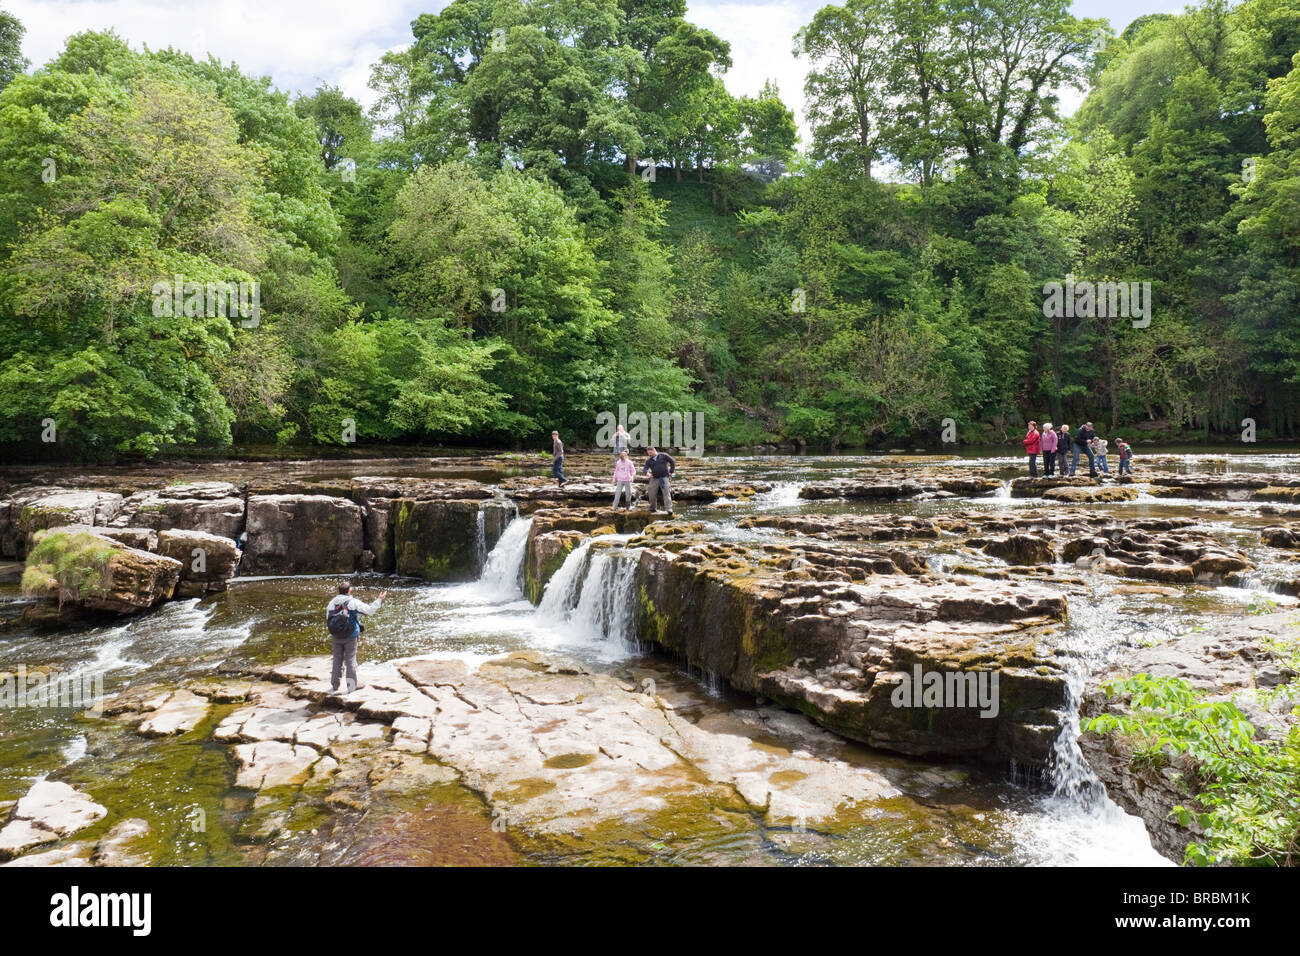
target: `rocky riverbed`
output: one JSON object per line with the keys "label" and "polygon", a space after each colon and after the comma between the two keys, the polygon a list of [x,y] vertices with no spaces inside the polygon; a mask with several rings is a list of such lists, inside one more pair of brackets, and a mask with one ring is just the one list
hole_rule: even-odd
{"label": "rocky riverbed", "polygon": [[[1187,838],[1160,816],[1169,801],[1127,766],[1121,746],[1077,738],[1078,708],[1095,713],[1100,680],[1147,664],[1152,647],[1203,658],[1197,675],[1218,693],[1244,685],[1238,668],[1187,644],[1253,610],[1286,609],[1300,588],[1300,483],[1287,456],[1234,456],[1232,471],[1179,456],[1143,458],[1152,471],[1123,482],[1018,477],[1012,460],[917,457],[681,460],[674,518],[608,507],[607,457],[572,455],[560,490],[534,459],[511,457],[167,466],[143,470],[10,469],[2,474],[0,557],[12,561],[0,625],[0,671],[101,680],[95,707],[10,708],[0,749],[0,856],[14,863],[717,862],[1151,862],[1155,851],[1179,860]],[[395,593],[362,640],[363,688],[347,696],[327,693],[321,610],[340,574]],[[1070,802],[1082,786],[1103,787],[1115,800]]]}

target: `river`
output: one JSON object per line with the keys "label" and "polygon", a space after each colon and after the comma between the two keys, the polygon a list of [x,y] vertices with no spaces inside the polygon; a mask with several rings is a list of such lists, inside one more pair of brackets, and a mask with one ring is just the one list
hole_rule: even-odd
{"label": "river", "polygon": [[[144,738],[117,722],[68,709],[6,708],[0,711],[0,802],[18,799],[35,781],[52,774],[90,794],[114,816],[145,819],[152,831],[151,862],[162,865],[242,864],[313,859],[344,863],[597,863],[837,865],[1170,865],[1154,851],[1141,822],[1107,800],[1073,744],[1078,722],[1068,716],[1047,783],[1034,783],[1008,770],[903,757],[840,740],[815,745],[812,756],[872,770],[900,793],[826,826],[774,826],[760,815],[718,828],[687,807],[673,833],[646,846],[604,845],[598,837],[562,848],[512,835],[474,845],[489,814],[471,791],[450,783],[366,809],[348,821],[357,838],[341,842],[322,807],[297,827],[297,843],[269,857],[247,824],[258,811],[256,794],[236,786],[227,747],[209,737],[225,706],[195,733],[164,741]],[[723,732],[749,735],[754,746],[808,752],[803,732],[745,720],[756,703],[716,678],[649,651],[636,639],[627,534],[578,546],[555,574],[537,608],[525,600],[520,586],[529,516],[512,519],[491,552],[483,548],[481,578],[466,584],[430,584],[403,578],[359,575],[357,592],[364,599],[382,586],[392,592],[380,614],[370,620],[360,651],[363,681],[373,665],[416,655],[441,655],[475,663],[518,650],[554,651],[639,685],[649,679],[685,719]],[[106,698],[128,688],[172,684],[244,665],[272,664],[327,650],[321,622],[334,577],[240,577],[223,594],[177,601],[115,626],[35,632],[18,621],[23,602],[14,583],[0,589],[0,670],[51,668],[61,676],[102,675]],[[1171,593],[1133,596],[1114,577],[1091,576],[1084,593],[1071,593],[1065,640],[1073,655],[1072,692],[1117,650],[1240,615],[1263,604],[1293,606],[1295,600],[1269,590],[1271,579],[1286,570],[1259,543],[1257,529],[1268,521],[1256,503],[1155,498],[1144,492],[1135,501],[1080,506],[1106,514],[1194,517],[1220,541],[1249,553],[1258,565],[1245,587],[1180,586]],[[896,463],[887,456],[814,458],[728,458],[722,466],[773,488],[750,499],[677,507],[677,520],[702,522],[719,541],[753,539],[773,532],[739,527],[740,518],[757,513],[933,514],[955,509],[1016,509],[1041,503],[1002,495],[887,504],[805,501],[797,497],[801,483]],[[1202,451],[1163,455],[1163,470],[1188,474],[1293,473],[1300,462],[1292,453],[1227,454]],[[1006,480],[1021,472],[1019,458],[967,457],[952,462]],[[934,541],[922,546],[933,567],[955,560],[952,542]],[[962,562],[997,560],[963,553]]]}

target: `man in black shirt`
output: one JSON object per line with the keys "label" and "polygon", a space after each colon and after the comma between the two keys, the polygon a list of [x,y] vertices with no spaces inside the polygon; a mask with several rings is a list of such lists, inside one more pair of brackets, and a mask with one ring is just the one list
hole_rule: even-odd
{"label": "man in black shirt", "polygon": [[649,476],[648,489],[649,508],[653,514],[658,510],[656,500],[658,493],[662,492],[665,509],[668,516],[673,516],[672,507],[670,479],[675,472],[675,461],[671,455],[651,447],[646,450],[648,456],[645,466],[645,473]]}
{"label": "man in black shirt", "polygon": [[1070,475],[1074,477],[1080,453],[1086,453],[1089,461],[1090,477],[1097,478],[1096,463],[1091,444],[1096,435],[1091,422],[1087,422],[1074,434],[1074,449],[1070,469]]}

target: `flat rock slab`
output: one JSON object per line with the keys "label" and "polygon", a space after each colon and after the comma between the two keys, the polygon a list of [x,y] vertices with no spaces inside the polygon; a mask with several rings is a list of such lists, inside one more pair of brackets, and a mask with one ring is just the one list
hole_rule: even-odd
{"label": "flat rock slab", "polygon": [[42,780],[33,785],[26,795],[19,800],[11,815],[10,822],[0,832],[0,857],[7,858],[24,852],[32,847],[59,839],[93,824],[107,815],[107,810],[85,794],[64,783]]}
{"label": "flat rock slab", "polygon": [[180,735],[193,730],[206,716],[210,708],[209,700],[184,689],[179,689],[170,695],[162,705],[152,712],[140,723],[138,730],[144,737],[158,737]]}
{"label": "flat rock slab", "polygon": [[[699,725],[681,716],[673,702],[610,674],[593,672],[571,660],[535,652],[520,652],[474,666],[459,659],[434,656],[406,659],[373,669],[365,685],[349,696],[328,694],[319,679],[325,659],[300,659],[275,668],[274,677],[287,683],[280,692],[261,692],[256,703],[233,713],[218,732],[219,739],[242,740],[233,749],[238,785],[265,790],[277,786],[333,786],[326,805],[363,810],[370,794],[394,791],[411,793],[457,781],[483,798],[495,819],[538,836],[568,838],[607,824],[634,828],[673,814],[713,811],[763,815],[772,823],[830,820],[845,809],[896,797],[899,793],[882,775],[836,757],[847,744],[804,717],[762,706]],[[772,746],[774,728],[799,746]],[[247,741],[253,733],[283,738]]]}

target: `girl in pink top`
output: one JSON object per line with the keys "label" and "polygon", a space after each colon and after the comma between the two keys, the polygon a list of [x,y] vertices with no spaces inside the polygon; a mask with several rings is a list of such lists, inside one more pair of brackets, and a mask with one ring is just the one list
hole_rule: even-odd
{"label": "girl in pink top", "polygon": [[621,496],[626,492],[626,500],[625,509],[630,510],[633,502],[633,491],[632,484],[636,471],[635,466],[629,457],[628,453],[625,449],[620,454],[614,469],[614,479],[616,486],[612,508],[617,508]]}

